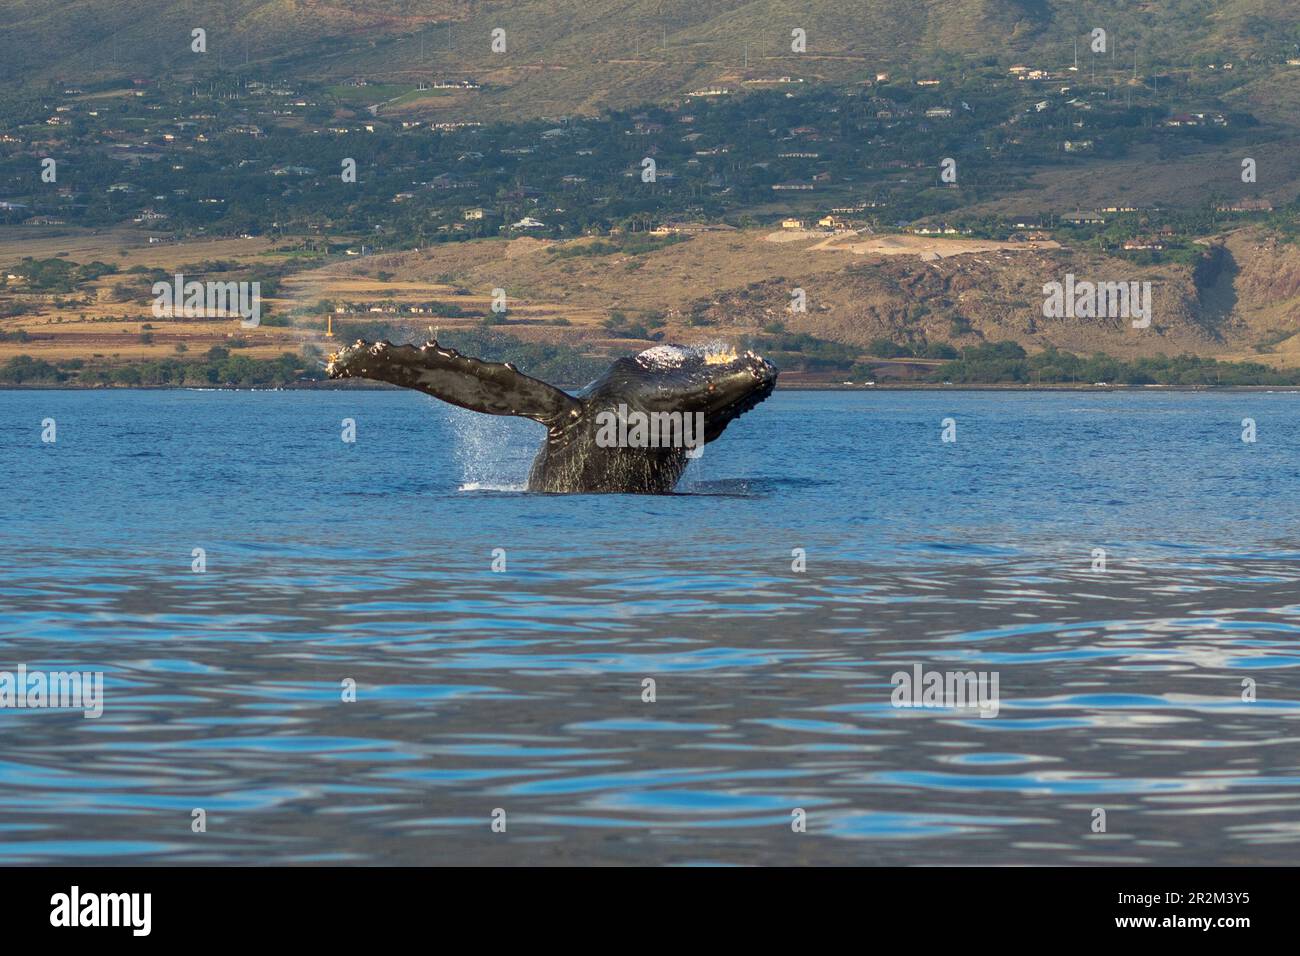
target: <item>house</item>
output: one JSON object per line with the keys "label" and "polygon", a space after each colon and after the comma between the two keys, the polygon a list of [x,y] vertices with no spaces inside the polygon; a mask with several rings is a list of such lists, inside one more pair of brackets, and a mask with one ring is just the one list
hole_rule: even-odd
{"label": "house", "polygon": [[1234,203],[1217,205],[1216,210],[1222,212],[1272,212],[1274,207],[1268,201],[1261,199],[1246,199]]}
{"label": "house", "polygon": [[1066,152],[1084,152],[1093,150],[1094,142],[1088,138],[1087,140],[1077,140],[1073,141],[1069,140],[1064,141],[1063,147]]}
{"label": "house", "polygon": [[520,220],[512,224],[510,228],[515,229],[534,229],[547,227],[545,223],[532,217],[525,216]]}
{"label": "house", "polygon": [[[962,234],[963,231],[947,223],[940,223],[933,225],[927,225],[911,229],[915,234],[922,235],[955,235]],[[971,230],[965,230],[966,233]]]}
{"label": "house", "polygon": [[824,228],[831,229],[837,231],[846,230],[850,228],[847,222],[838,216],[832,215],[826,215],[818,220],[818,226]]}
{"label": "house", "polygon": [[953,109],[944,107],[934,107],[925,110],[925,116],[929,118],[951,118],[953,114]]}
{"label": "house", "polygon": [[1126,251],[1160,251],[1166,248],[1165,244],[1155,239],[1147,238],[1135,238],[1123,242],[1123,249]]}
{"label": "house", "polygon": [[781,225],[781,229],[798,230],[802,230],[804,227],[804,220],[789,217],[782,220]]}
{"label": "house", "polygon": [[453,175],[444,173],[435,177],[427,184],[430,189],[441,191],[478,188],[477,181],[469,179],[462,179]]}
{"label": "house", "polygon": [[466,221],[475,221],[484,219],[485,215],[484,209],[480,207],[466,208],[463,213],[463,219]]}

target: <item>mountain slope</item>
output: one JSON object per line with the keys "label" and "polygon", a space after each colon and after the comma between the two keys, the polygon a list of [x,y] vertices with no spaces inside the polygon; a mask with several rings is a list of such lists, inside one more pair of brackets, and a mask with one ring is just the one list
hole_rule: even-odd
{"label": "mountain slope", "polygon": [[[462,107],[506,117],[582,111],[643,102],[712,84],[788,74],[840,83],[858,82],[881,70],[921,70],[962,63],[972,67],[989,57],[1022,59],[1058,68],[1069,63],[1078,39],[1082,68],[1116,72],[1130,69],[1135,45],[1143,70],[1153,62],[1184,66],[1197,56],[1276,54],[1297,36],[1300,8],[1284,0],[1161,0],[1115,10],[1108,4],[1042,0],[888,0],[850,7],[837,0],[521,0],[476,3],[471,0],[357,0],[348,3],[311,0],[129,0],[73,0],[55,6],[39,0],[0,0],[0,81],[80,81],[124,75],[155,75],[245,68],[318,78],[475,76],[488,87]],[[1107,28],[1110,54],[1093,60],[1086,39],[1094,26]],[[208,55],[190,52],[190,30],[207,29]],[[506,30],[506,53],[492,53],[489,39],[494,28]],[[791,53],[791,30],[806,30],[807,53]]]}

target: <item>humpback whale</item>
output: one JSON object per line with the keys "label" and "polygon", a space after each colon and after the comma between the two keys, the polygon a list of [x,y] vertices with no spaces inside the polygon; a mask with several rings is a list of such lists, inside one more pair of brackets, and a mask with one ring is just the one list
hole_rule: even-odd
{"label": "humpback whale", "polygon": [[557,493],[669,493],[702,444],[716,440],[731,422],[770,396],[779,374],[773,365],[751,352],[735,355],[664,344],[615,361],[601,377],[574,395],[518,371],[512,364],[489,362],[466,356],[431,339],[421,347],[360,340],[330,356],[326,369],[330,379],[367,378],[421,391],[444,401],[480,413],[526,417],[546,426],[546,436],[529,471],[528,490]]}

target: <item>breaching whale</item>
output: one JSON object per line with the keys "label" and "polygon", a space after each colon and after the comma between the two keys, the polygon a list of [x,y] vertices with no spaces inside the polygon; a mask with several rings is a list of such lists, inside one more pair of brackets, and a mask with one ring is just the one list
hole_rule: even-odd
{"label": "breaching whale", "polygon": [[480,413],[526,417],[546,426],[547,435],[529,471],[528,490],[558,493],[671,493],[696,447],[719,438],[729,423],[767,398],[775,388],[778,372],[769,362],[751,352],[735,355],[665,344],[615,361],[600,378],[575,395],[519,372],[513,365],[481,361],[431,341],[420,347],[360,340],[331,356],[326,367],[330,379],[361,377],[419,390],[444,401]]}

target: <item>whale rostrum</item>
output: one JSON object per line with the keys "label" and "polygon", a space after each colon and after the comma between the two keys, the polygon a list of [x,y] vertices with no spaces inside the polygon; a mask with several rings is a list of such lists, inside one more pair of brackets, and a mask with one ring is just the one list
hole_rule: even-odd
{"label": "whale rostrum", "polygon": [[326,369],[330,379],[364,378],[419,390],[454,405],[481,413],[529,418],[547,427],[546,436],[529,471],[528,490],[558,493],[671,493],[691,458],[700,455],[704,444],[717,439],[731,421],[769,397],[779,374],[769,362],[751,352],[739,354],[660,344],[635,356],[618,358],[601,377],[574,395],[522,373],[510,363],[496,363],[465,356],[432,340],[421,346],[359,341],[330,356]]}

